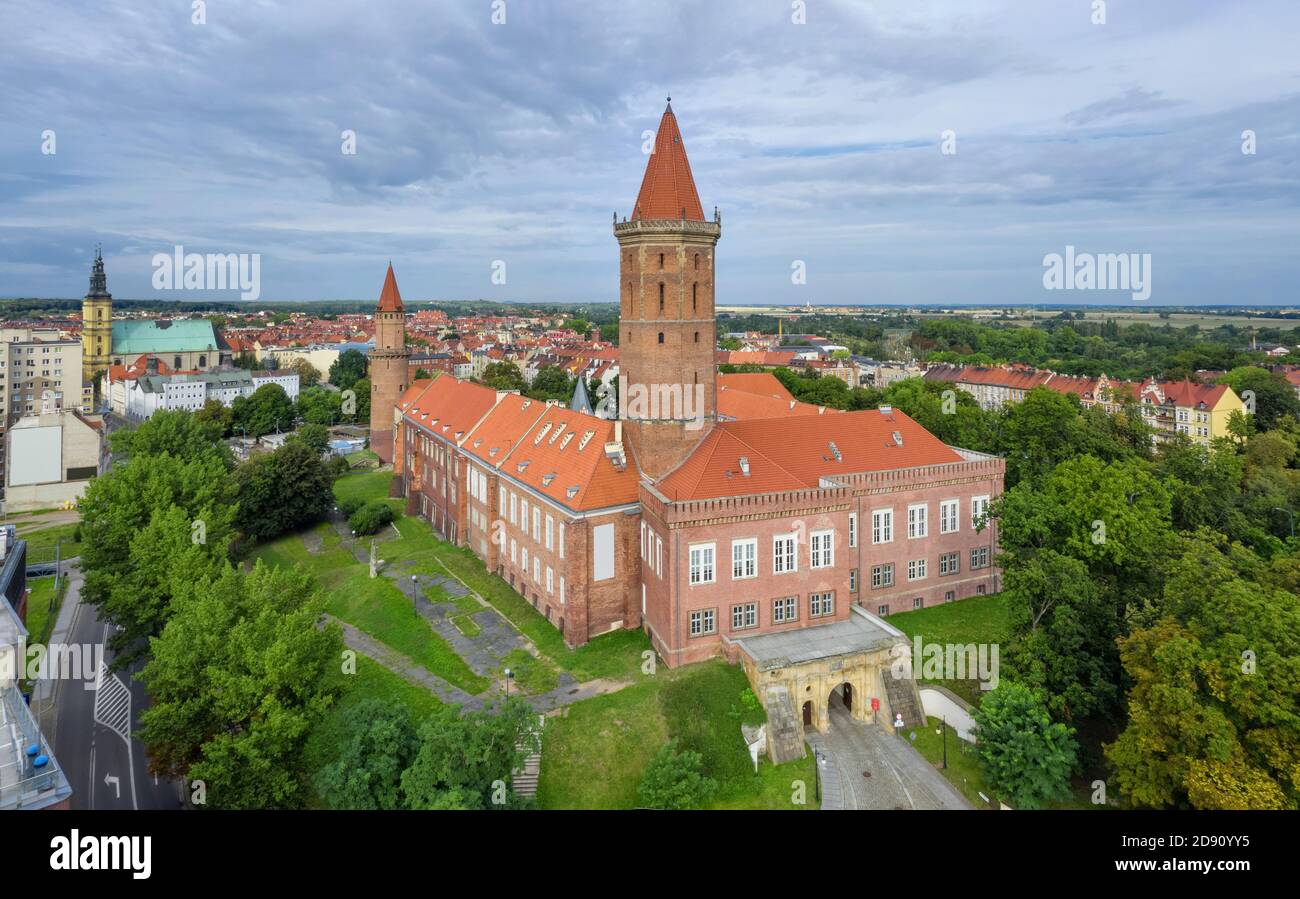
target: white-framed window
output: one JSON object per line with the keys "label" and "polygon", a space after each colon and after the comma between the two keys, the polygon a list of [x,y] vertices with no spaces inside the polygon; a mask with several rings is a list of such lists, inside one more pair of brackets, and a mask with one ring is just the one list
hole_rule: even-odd
{"label": "white-framed window", "polygon": [[871,585],[873,589],[892,586],[894,582],[894,567],[892,563],[872,566],[871,575]]}
{"label": "white-framed window", "polygon": [[528,501],[522,497],[520,499],[520,517],[519,526],[524,532],[526,537],[528,529],[528,510],[529,506]]}
{"label": "white-framed window", "polygon": [[939,558],[939,572],[940,576],[952,575],[958,573],[960,569],[960,553],[956,552],[941,554]]}
{"label": "white-framed window", "polygon": [[549,594],[553,594],[554,590],[554,586],[553,569],[549,565],[546,569],[546,592]]}
{"label": "white-framed window", "polygon": [[955,601],[956,597],[956,590],[950,590],[945,592],[945,596],[944,599],[945,603],[950,603]]}
{"label": "white-framed window", "polygon": [[510,556],[512,564],[517,564],[517,544],[515,539],[511,537],[510,546]]}
{"label": "white-framed window", "polygon": [[887,604],[878,605],[878,615],[882,617],[889,615],[890,611],[890,606]]}
{"label": "white-framed window", "polygon": [[879,509],[872,512],[872,544],[879,544],[892,542],[892,509]]}
{"label": "white-framed window", "polygon": [[758,623],[758,612],[756,603],[747,603],[732,606],[732,630],[738,630],[756,627]]}
{"label": "white-framed window", "polygon": [[810,617],[821,617],[833,614],[834,610],[834,596],[833,592],[822,592],[809,594],[809,613]]}
{"label": "white-framed window", "polygon": [[715,579],[715,543],[692,545],[689,551],[690,575],[690,584],[694,585],[714,583]]}
{"label": "white-framed window", "polygon": [[912,610],[918,610],[923,608],[923,597],[917,597],[913,599]]}
{"label": "white-framed window", "polygon": [[773,541],[773,570],[775,574],[786,573],[797,571],[796,534],[776,536]]}
{"label": "white-framed window", "polygon": [[647,526],[643,520],[640,525],[640,555],[642,559],[648,559],[647,546]]}
{"label": "white-framed window", "polygon": [[541,575],[540,558],[534,555],[533,562],[533,579],[534,583],[541,583]]}
{"label": "white-framed window", "polygon": [[908,561],[908,580],[912,581],[925,579],[927,576],[927,559],[917,559]]}
{"label": "white-framed window", "polygon": [[541,542],[541,530],[540,526],[541,514],[541,510],[534,504],[532,515],[532,536],[535,542]]}
{"label": "white-framed window", "polygon": [[751,539],[732,540],[732,551],[733,579],[742,579],[756,577],[757,573],[756,559],[757,555],[757,539]]}
{"label": "white-framed window", "polygon": [[971,497],[970,503],[972,528],[979,530],[982,526],[989,507],[989,495]]}
{"label": "white-framed window", "polygon": [[716,633],[716,610],[712,609],[694,611],[690,613],[690,633],[692,637]]}
{"label": "white-framed window", "polygon": [[917,504],[908,506],[908,539],[923,538],[928,535],[928,506],[924,504]]}
{"label": "white-framed window", "polygon": [[554,526],[554,518],[548,513],[545,520],[545,545],[547,550],[553,550]]}
{"label": "white-framed window", "polygon": [[525,575],[527,574],[529,565],[529,554],[526,546],[521,546],[521,567]]}
{"label": "white-framed window", "polygon": [[565,578],[562,574],[559,579],[559,585],[560,593],[559,591],[560,603],[563,605],[566,601],[566,583]]}
{"label": "white-framed window", "polygon": [[810,550],[811,568],[816,569],[829,567],[833,566],[833,542],[834,534],[833,530],[811,532],[810,537]]}
{"label": "white-framed window", "polygon": [[662,570],[661,566],[662,556],[662,540],[656,534],[654,542],[654,567],[656,575],[662,577]]}
{"label": "white-framed window", "polygon": [[959,501],[955,499],[943,501],[939,504],[940,516],[940,533],[944,534],[956,532],[959,528]]}
{"label": "white-framed window", "polygon": [[848,517],[848,546],[851,548],[857,548],[857,532],[858,518],[857,513],[850,513]]}
{"label": "white-framed window", "polygon": [[989,566],[989,546],[973,547],[970,552],[970,569],[976,569]]}
{"label": "white-framed window", "polygon": [[504,485],[499,485],[499,501],[498,506],[499,510],[504,510],[507,504],[506,495],[506,490]]}
{"label": "white-framed window", "polygon": [[772,621],[775,623],[782,623],[797,620],[798,597],[791,596],[773,600]]}

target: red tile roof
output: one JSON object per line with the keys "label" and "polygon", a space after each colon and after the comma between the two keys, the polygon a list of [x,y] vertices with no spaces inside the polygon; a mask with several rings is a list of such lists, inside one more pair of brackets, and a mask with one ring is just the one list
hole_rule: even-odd
{"label": "red tile roof", "polygon": [[669,103],[663,115],[656,136],[655,145],[647,165],[634,210],[633,219],[662,220],[678,220],[684,217],[689,220],[704,221],[704,216],[675,116]]}
{"label": "red tile roof", "polygon": [[[682,464],[656,485],[659,491],[672,500],[688,500],[816,488],[821,477],[906,468],[963,461],[961,456],[901,411],[864,410],[822,417],[813,429],[800,417],[719,423]],[[748,458],[749,476],[742,474],[740,457]],[[896,431],[902,442],[899,446],[892,437]]]}
{"label": "red tile roof", "polygon": [[482,422],[474,429],[464,447],[466,452],[490,466],[498,467],[505,461],[511,450],[524,436],[544,413],[547,407],[544,401],[531,399],[514,394],[505,395]]}
{"label": "red tile roof", "polygon": [[394,272],[390,262],[388,267],[378,304],[377,310],[383,312],[404,311],[404,306],[397,285]]}
{"label": "red tile roof", "polygon": [[404,412],[407,419],[449,441],[459,444],[463,442],[472,430],[497,403],[497,392],[491,388],[449,377],[440,377]]}
{"label": "red tile roof", "polygon": [[605,454],[605,444],[614,441],[615,422],[573,411],[561,406],[550,406],[509,455],[501,471],[566,507],[580,511],[630,504],[638,501],[638,471],[623,435],[624,464],[621,469]]}
{"label": "red tile roof", "polygon": [[839,413],[840,411],[783,398],[779,396],[750,393],[723,385],[719,387],[716,397],[716,407],[718,415],[725,419],[744,420]]}
{"label": "red tile roof", "polygon": [[789,400],[794,400],[793,396],[775,376],[767,371],[758,373],[721,373],[717,375],[717,383],[720,390],[724,388],[754,394]]}

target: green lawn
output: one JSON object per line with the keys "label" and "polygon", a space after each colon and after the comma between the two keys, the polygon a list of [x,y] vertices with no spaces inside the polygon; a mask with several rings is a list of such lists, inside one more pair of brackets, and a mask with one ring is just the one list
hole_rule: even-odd
{"label": "green lawn", "polygon": [[72,539],[78,526],[76,522],[34,529],[27,526],[19,526],[18,531],[18,538],[27,541],[27,562],[29,564],[54,561],[56,544],[61,539],[61,558],[65,559],[80,556],[80,543]]}
{"label": "green lawn", "polygon": [[511,651],[503,656],[501,668],[502,672],[507,668],[511,669],[513,681],[526,693],[532,695],[548,692],[558,687],[558,671],[547,659],[539,659],[521,648]]}
{"label": "green lawn", "polygon": [[[480,693],[490,687],[490,682],[472,670],[444,638],[432,629],[424,618],[415,613],[410,597],[404,593],[387,577],[370,578],[367,564],[358,561],[344,549],[335,530],[327,524],[317,526],[311,534],[322,542],[321,553],[309,553],[301,535],[289,535],[258,547],[252,554],[252,559],[312,574],[324,592],[327,611],[425,666],[430,671],[472,694]],[[435,588],[423,592],[435,602],[446,596]]]}
{"label": "green lawn", "polygon": [[356,675],[344,677],[345,691],[323,720],[317,723],[310,733],[304,750],[303,765],[309,807],[322,807],[310,786],[311,777],[319,770],[337,759],[339,748],[344,737],[343,720],[347,711],[367,699],[381,699],[399,702],[408,708],[417,725],[441,705],[438,699],[426,690],[399,677],[367,657],[358,655]]}
{"label": "green lawn", "polygon": [[[958,739],[955,729],[949,728],[947,735],[947,755],[948,769],[939,771],[977,808],[998,808],[994,792],[984,779],[978,759],[971,746]],[[938,768],[942,764],[943,754],[942,722],[938,718],[928,717],[929,727],[916,731],[917,739],[913,744],[924,757]],[[980,791],[995,801],[991,806],[978,796]]]}
{"label": "green lawn", "polygon": [[[394,537],[391,529],[384,529],[378,555],[388,564],[405,563],[415,573],[456,577],[498,610],[553,663],[582,681],[605,677],[619,679],[639,678],[644,653],[650,649],[649,641],[641,631],[619,631],[601,636],[576,649],[567,648],[558,629],[500,578],[485,569],[482,561],[466,547],[456,547],[439,539],[426,521],[402,514],[402,500],[392,500],[397,517],[394,524],[401,537]],[[363,501],[387,497],[391,472],[350,473],[335,482],[335,494],[337,499],[355,498]]]}
{"label": "green lawn", "polygon": [[[921,638],[924,643],[951,644],[996,644],[999,648],[999,660],[1005,653],[1011,632],[1010,611],[1005,593],[985,596],[978,596],[914,611],[893,614],[888,617],[888,622],[903,631],[910,639]],[[939,681],[967,701],[977,705],[982,693],[977,679],[955,679]]]}
{"label": "green lawn", "polygon": [[[648,764],[665,741],[676,738],[680,747],[701,753],[705,772],[720,784],[713,808],[815,808],[812,757],[775,767],[763,760],[756,774],[741,735],[741,723],[762,723],[763,711],[745,707],[740,697],[749,687],[741,669],[718,660],[661,673],[617,692],[570,705],[566,716],[548,717],[545,728],[538,805],[543,808],[636,808],[637,788]],[[795,806],[796,781],[801,781],[807,804]]]}
{"label": "green lawn", "polygon": [[58,612],[66,586],[66,579],[60,582],[60,594],[51,611],[51,601],[54,597],[54,586],[55,578],[51,576],[29,580],[28,585],[31,590],[28,600],[27,613],[25,623],[29,633],[28,643],[46,643],[49,636],[47,630],[51,628]]}

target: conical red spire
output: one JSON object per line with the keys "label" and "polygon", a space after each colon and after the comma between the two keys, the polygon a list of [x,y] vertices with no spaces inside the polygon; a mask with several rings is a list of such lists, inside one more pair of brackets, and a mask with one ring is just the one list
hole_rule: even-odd
{"label": "conical red spire", "polygon": [[704,216],[675,116],[669,101],[657,132],[654,150],[649,159],[633,213],[633,219],[661,220],[687,220],[704,221]]}
{"label": "conical red spire", "polygon": [[377,311],[384,312],[404,311],[404,307],[396,281],[391,262],[388,267],[378,304]]}

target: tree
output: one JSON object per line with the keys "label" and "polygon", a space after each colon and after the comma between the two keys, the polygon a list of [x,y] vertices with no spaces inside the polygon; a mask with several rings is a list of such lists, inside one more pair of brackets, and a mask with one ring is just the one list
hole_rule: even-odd
{"label": "tree", "polygon": [[152,706],[142,713],[138,734],[148,749],[151,770],[156,774],[205,782],[208,807],[234,809],[291,808],[300,804],[302,750],[310,729],[323,715],[341,690],[340,658],[343,646],[340,629],[334,624],[321,625],[323,606],[305,575],[267,566],[259,560],[249,574],[228,566],[217,578],[204,578],[179,585],[173,617],[152,645],[153,657],[140,676],[149,690]]}
{"label": "tree", "polygon": [[[367,378],[362,378],[354,383],[351,388],[354,394],[355,411],[351,415],[352,420],[364,422],[369,420],[371,407],[371,381]],[[346,412],[348,398],[344,397],[343,408]]]}
{"label": "tree", "polygon": [[1118,609],[1099,589],[1084,563],[1049,549],[1020,565],[1008,568],[1004,576],[1004,586],[1015,636],[1008,659],[1008,677],[1042,692],[1052,714],[1065,719],[1084,718],[1114,710],[1119,700],[1119,660],[1114,641],[1123,628]]}
{"label": "tree", "polygon": [[1040,481],[1061,462],[1079,453],[1080,407],[1076,398],[1038,387],[1028,392],[1022,402],[1009,405],[1003,413],[997,450],[1005,454],[1007,462],[1006,485],[1011,487],[1023,481]]}
{"label": "tree", "polygon": [[321,373],[304,357],[297,357],[288,365],[288,371],[298,374],[300,390],[317,385],[321,378]]}
{"label": "tree", "polygon": [[202,408],[194,413],[194,418],[199,424],[220,437],[226,437],[231,434],[233,419],[233,412],[231,408],[217,400],[207,400]]}
{"label": "tree", "polygon": [[1069,779],[1076,765],[1077,746],[1072,729],[1061,723],[1053,723],[1039,694],[1026,686],[1004,679],[997,688],[986,694],[974,713],[977,730],[977,752],[984,772],[994,787],[1006,794],[1012,805],[1024,809],[1039,809],[1052,800],[1067,798],[1069,794]]}
{"label": "tree", "polygon": [[109,437],[113,453],[130,458],[168,454],[185,461],[204,456],[221,458],[227,466],[233,461],[228,449],[221,443],[222,431],[220,425],[209,417],[203,418],[186,410],[160,410],[136,427],[119,429]]}
{"label": "tree", "polygon": [[1170,563],[1164,591],[1164,615],[1120,641],[1124,671],[1134,684],[1128,695],[1128,726],[1106,750],[1122,793],[1136,806],[1212,809],[1296,809],[1300,801],[1300,657],[1300,601],[1293,590],[1277,588],[1255,554],[1206,530],[1184,538]]}
{"label": "tree", "polygon": [[328,374],[329,382],[343,390],[353,387],[356,381],[366,377],[367,371],[367,361],[365,355],[355,349],[350,349],[341,353],[331,365]]}
{"label": "tree", "polygon": [[416,730],[406,705],[390,700],[368,699],[347,711],[342,717],[343,745],[337,760],[316,773],[315,784],[318,794],[330,808],[349,810],[394,810],[406,807],[401,788],[401,774],[414,760],[418,746]]}
{"label": "tree", "polygon": [[1226,384],[1243,400],[1249,413],[1253,399],[1254,408],[1255,428],[1261,432],[1274,428],[1282,416],[1300,417],[1300,401],[1291,385],[1282,375],[1254,366],[1242,366],[1232,369],[1220,378],[1220,383]]}
{"label": "tree", "polygon": [[567,403],[572,397],[575,386],[574,382],[563,369],[555,365],[546,365],[539,368],[531,385],[526,392],[527,396],[544,401],[555,400]]}
{"label": "tree", "polygon": [[333,506],[332,478],[319,452],[302,439],[292,439],[273,453],[254,457],[235,469],[233,480],[239,503],[236,523],[240,531],[252,538],[261,540],[298,530],[325,517]]}
{"label": "tree", "polygon": [[645,808],[674,810],[697,809],[706,806],[717,791],[718,785],[715,780],[702,774],[702,757],[700,753],[688,750],[677,752],[677,740],[671,740],[662,746],[648,766],[638,787],[638,801]]}
{"label": "tree", "polygon": [[291,428],[294,420],[294,405],[280,385],[276,384],[264,384],[248,397],[237,397],[233,403],[234,426],[243,428],[250,437],[259,437],[276,430]]}
{"label": "tree", "polygon": [[[527,703],[516,697],[506,701],[499,709],[461,714],[457,706],[443,706],[427,718],[419,732],[419,747],[415,760],[402,775],[401,786],[411,809],[485,809],[519,804],[517,797],[494,795],[494,781],[507,782],[529,753],[518,747],[535,745],[535,714]],[[492,801],[504,797],[505,803]]]}
{"label": "tree", "polygon": [[739,338],[733,337],[723,337],[718,341],[720,349],[731,351],[737,351],[741,350],[743,344]]}
{"label": "tree", "polygon": [[567,323],[568,328],[580,335],[585,336],[591,330],[592,326],[590,322],[582,318],[572,318]]}
{"label": "tree", "polygon": [[101,617],[118,628],[109,643],[119,654],[114,663],[121,668],[145,651],[144,639],[160,632],[170,615],[175,590],[174,569],[191,573],[211,561],[225,560],[231,538],[235,504],[223,456],[207,451],[187,462],[169,453],[154,456],[139,453],[89,484],[80,504],[82,512],[82,569],[85,575],[81,598],[99,608]]}
{"label": "tree", "polygon": [[382,499],[375,499],[363,505],[350,514],[348,520],[349,528],[358,535],[372,535],[393,521],[394,515],[391,505]]}
{"label": "tree", "polygon": [[484,384],[497,390],[507,390],[522,391],[527,387],[522,373],[514,362],[508,361],[489,363],[485,368],[481,379]]}
{"label": "tree", "polygon": [[341,392],[319,387],[313,387],[300,392],[297,403],[297,416],[307,423],[323,425],[333,425],[342,419],[342,399]]}
{"label": "tree", "polygon": [[328,450],[329,434],[328,428],[321,424],[309,423],[302,426],[290,439],[303,442],[319,456],[324,454]]}

